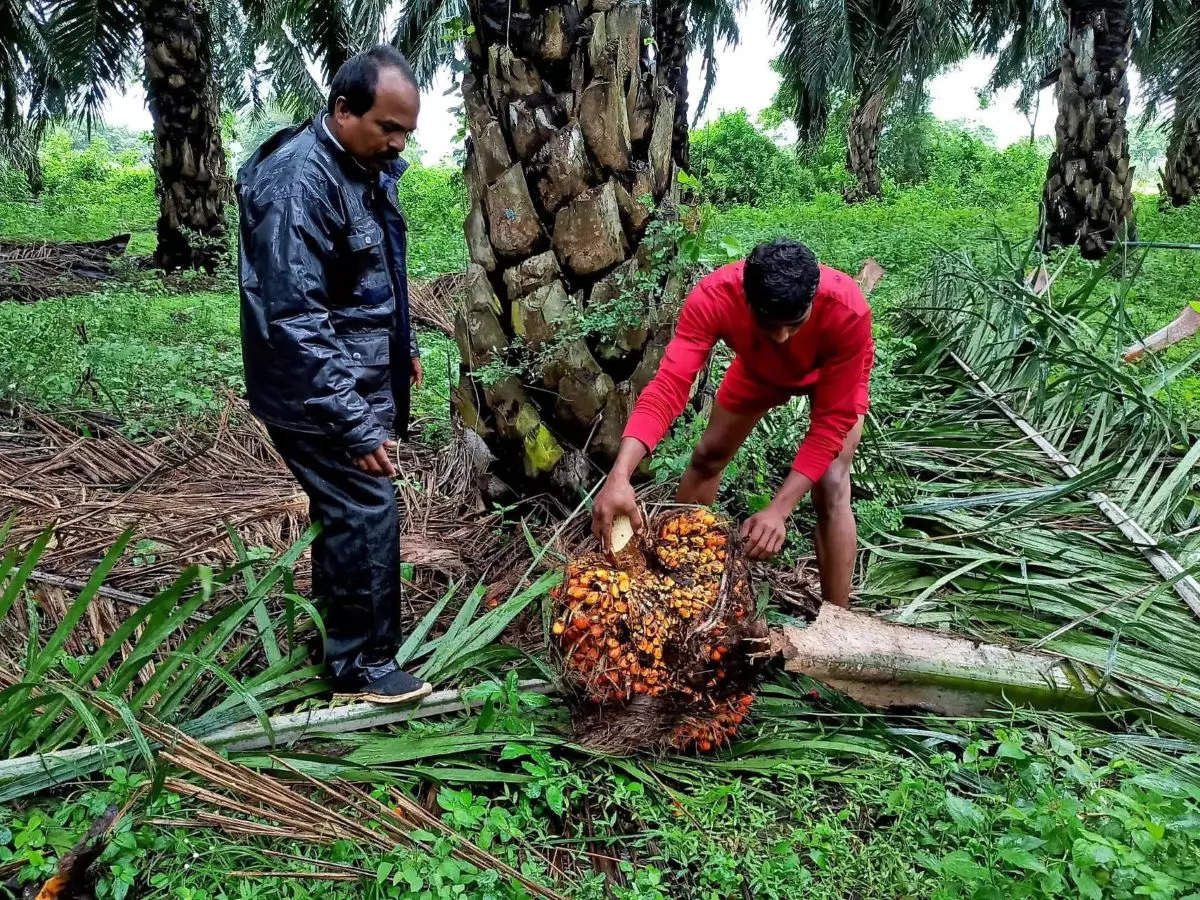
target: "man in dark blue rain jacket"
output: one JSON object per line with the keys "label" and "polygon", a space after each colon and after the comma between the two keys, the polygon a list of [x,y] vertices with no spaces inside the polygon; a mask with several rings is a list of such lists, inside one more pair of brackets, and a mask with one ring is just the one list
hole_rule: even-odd
{"label": "man in dark blue rain jacket", "polygon": [[245,377],[250,410],[266,423],[276,448],[309,496],[311,517],[323,527],[312,548],[314,595],[323,607],[326,659],[337,691],[379,702],[402,703],[427,694],[431,686],[401,670],[394,660],[400,641],[398,518],[391,457],[394,435],[406,436],[411,386],[420,384],[422,369],[409,317],[405,221],[398,206],[395,184],[407,165],[399,156],[416,125],[421,100],[410,67],[396,50],[382,45],[348,60],[334,77],[327,110],[304,124],[282,130],[266,141],[239,172],[241,321]]}

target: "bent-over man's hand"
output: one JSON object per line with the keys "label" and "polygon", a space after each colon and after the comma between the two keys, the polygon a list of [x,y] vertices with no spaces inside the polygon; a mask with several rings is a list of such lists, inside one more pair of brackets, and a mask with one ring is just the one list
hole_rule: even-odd
{"label": "bent-over man's hand", "polygon": [[774,556],[783,546],[786,536],[786,517],[768,507],[752,516],[743,523],[741,534],[746,542],[745,547],[747,556],[752,559],[764,559]]}
{"label": "bent-over man's hand", "polygon": [[410,359],[411,363],[410,374],[411,385],[415,388],[420,388],[423,384],[423,368],[420,356],[412,356]]}
{"label": "bent-over man's hand", "polygon": [[391,460],[388,452],[397,446],[393,440],[385,440],[382,444],[370,453],[355,458],[351,461],[355,467],[362,471],[375,476],[392,478],[396,476],[397,471]]}
{"label": "bent-over man's hand", "polygon": [[637,505],[636,495],[629,478],[614,474],[610,474],[604,486],[596,496],[593,507],[593,535],[600,543],[606,554],[611,552],[611,530],[614,519],[621,515],[628,516],[636,534],[640,533],[643,527],[642,517]]}

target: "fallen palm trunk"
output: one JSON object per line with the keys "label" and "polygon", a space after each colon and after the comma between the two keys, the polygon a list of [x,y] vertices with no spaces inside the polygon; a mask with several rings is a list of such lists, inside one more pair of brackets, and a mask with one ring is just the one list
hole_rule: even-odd
{"label": "fallen palm trunk", "polygon": [[1088,668],[1054,655],[1017,650],[910,626],[892,624],[870,615],[824,604],[815,623],[803,628],[786,626],[771,633],[771,651],[782,655],[786,671],[807,675],[869,707],[882,710],[915,708],[950,716],[976,716],[1010,703],[1060,711],[1095,708],[1099,694],[1119,703],[1121,693],[1101,687],[1103,680]]}
{"label": "fallen palm trunk", "polygon": [[1157,353],[1174,345],[1200,332],[1200,299],[1188,304],[1172,322],[1127,348],[1121,357],[1124,363],[1135,363],[1147,353]]}

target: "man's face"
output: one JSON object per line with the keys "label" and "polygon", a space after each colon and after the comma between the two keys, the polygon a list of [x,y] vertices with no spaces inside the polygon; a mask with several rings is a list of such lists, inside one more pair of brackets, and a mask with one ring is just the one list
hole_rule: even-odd
{"label": "man's face", "polygon": [[416,88],[394,68],[384,68],[379,71],[373,105],[361,116],[353,115],[342,97],[337,99],[333,115],[337,128],[336,133],[339,140],[362,165],[372,171],[382,170],[388,163],[398,158],[405,147],[408,136],[416,129],[421,100]]}
{"label": "man's face", "polygon": [[756,327],[760,334],[772,341],[781,344],[786,343],[807,322],[812,312],[811,306],[802,318],[796,321],[788,323],[781,323],[761,318],[757,315],[753,316]]}

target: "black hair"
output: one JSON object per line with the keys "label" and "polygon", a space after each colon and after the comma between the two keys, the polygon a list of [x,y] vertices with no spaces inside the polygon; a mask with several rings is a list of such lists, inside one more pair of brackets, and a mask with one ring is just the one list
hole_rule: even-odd
{"label": "black hair", "polygon": [[338,97],[344,98],[349,111],[356,116],[362,116],[374,105],[376,88],[380,71],[384,69],[396,69],[414,88],[418,86],[410,65],[402,54],[391,45],[378,45],[349,58],[335,74],[328,97],[328,113],[333,114]]}
{"label": "black hair", "polygon": [[783,239],[757,245],[746,260],[744,272],[744,290],[749,306],[756,316],[768,322],[787,323],[797,322],[807,314],[815,296],[820,276],[820,270],[816,257],[806,245],[798,241]]}

